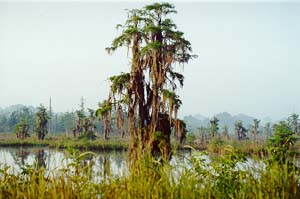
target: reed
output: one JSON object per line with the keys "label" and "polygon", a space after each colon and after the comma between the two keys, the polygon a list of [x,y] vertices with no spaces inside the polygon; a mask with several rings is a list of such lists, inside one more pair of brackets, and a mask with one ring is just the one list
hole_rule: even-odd
{"label": "reed", "polygon": [[222,153],[209,161],[205,158],[205,154],[193,150],[191,158],[187,159],[190,163],[183,165],[178,163],[173,166],[167,162],[158,161],[147,155],[134,162],[128,163],[130,169],[121,176],[114,176],[109,171],[109,165],[103,168],[104,171],[97,174],[91,172],[92,161],[87,164],[83,164],[84,157],[93,155],[92,153],[86,152],[82,154],[75,150],[70,150],[70,156],[72,160],[63,170],[46,171],[45,169],[27,165],[20,173],[14,174],[9,173],[7,168],[4,165],[0,171],[0,198],[105,198],[169,198],[173,199],[182,198],[250,198],[256,198],[260,199],[271,198],[300,198],[300,186],[299,169],[296,165],[296,159],[289,160],[282,164],[275,162],[270,163],[267,158],[263,159],[257,159],[257,161],[262,161],[264,166],[255,166],[241,167],[247,160],[246,156],[242,154],[234,147],[226,145]]}

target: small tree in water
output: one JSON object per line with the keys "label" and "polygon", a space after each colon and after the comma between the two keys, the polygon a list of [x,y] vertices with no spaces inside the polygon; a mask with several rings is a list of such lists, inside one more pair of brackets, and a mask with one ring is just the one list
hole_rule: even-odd
{"label": "small tree in water", "polygon": [[45,136],[46,135],[48,131],[47,128],[47,123],[49,118],[46,112],[46,108],[42,105],[41,104],[38,108],[38,110],[35,116],[35,126],[36,124],[35,130],[37,134],[39,140],[44,140]]}
{"label": "small tree in water", "polygon": [[156,3],[140,9],[136,9],[128,11],[128,18],[124,25],[117,25],[122,31],[121,35],[113,40],[111,47],[107,48],[109,53],[114,51],[120,47],[125,46],[131,51],[131,68],[130,73],[123,73],[120,75],[111,77],[111,91],[107,101],[100,108],[97,112],[98,114],[109,118],[111,109],[117,109],[121,112],[127,112],[128,122],[128,131],[131,141],[130,149],[131,155],[135,155],[136,149],[141,148],[144,152],[148,147],[152,154],[158,154],[166,159],[170,159],[170,136],[173,126],[175,134],[184,136],[182,125],[178,124],[182,121],[177,119],[177,112],[182,102],[176,92],[178,85],[183,86],[184,76],[174,70],[174,64],[178,63],[181,64],[187,63],[190,59],[197,56],[191,54],[192,49],[190,42],[183,37],[183,32],[178,31],[176,26],[170,18],[166,18],[168,14],[176,13],[173,5],[166,3]]}

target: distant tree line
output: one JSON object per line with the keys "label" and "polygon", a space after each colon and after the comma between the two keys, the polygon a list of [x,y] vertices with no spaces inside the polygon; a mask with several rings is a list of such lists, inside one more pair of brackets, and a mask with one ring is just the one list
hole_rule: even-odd
{"label": "distant tree line", "polygon": [[[209,126],[200,126],[197,131],[189,132],[188,137],[194,141],[199,144],[207,144],[215,138],[221,138],[227,140],[231,139],[244,140],[251,140],[254,142],[263,141],[268,139],[273,136],[275,130],[278,124],[272,124],[268,122],[263,125],[264,126],[260,125],[260,120],[256,119],[253,119],[252,124],[246,127],[242,124],[244,123],[240,120],[235,122],[235,127],[233,132],[229,132],[227,126],[219,127],[219,120],[217,117],[213,117],[210,121]],[[292,113],[288,118],[286,122],[285,120],[286,125],[290,130],[292,132],[296,135],[300,135],[300,126],[299,115]]]}
{"label": "distant tree line", "polygon": [[[78,110],[58,113],[54,112],[52,108],[47,110],[44,106],[35,107],[20,105],[14,105],[4,109],[0,109],[0,133],[9,132],[14,132],[18,138],[23,139],[34,133],[42,140],[47,133],[53,134],[67,134],[75,136],[73,137],[87,136],[91,138],[95,137],[95,134],[101,134],[105,135],[105,139],[108,139],[109,134],[120,134],[120,136],[124,137],[126,133],[125,128],[127,125],[127,120],[124,113],[121,112],[111,113],[111,120],[116,121],[108,124],[104,117],[97,117],[94,110],[85,107],[84,103],[82,98]],[[120,120],[122,120],[122,127],[120,131]],[[124,115],[124,117],[120,118],[120,114]]]}
{"label": "distant tree line", "polygon": [[[5,112],[0,112],[0,132],[13,132],[18,123],[24,122],[28,123],[28,125],[29,131],[33,131],[35,127],[35,115],[39,109],[25,106],[21,106],[16,110],[10,111],[9,109]],[[63,113],[53,113],[52,116],[54,116],[50,119],[52,120],[51,128],[53,132],[58,133],[66,132],[71,131],[75,124],[76,116],[75,112],[65,112]]]}
{"label": "distant tree line", "polygon": [[[103,134],[104,138],[108,139],[111,133],[123,137],[127,134],[126,130],[128,123],[125,111],[111,112],[111,115],[107,116],[116,122],[107,123],[107,118],[103,116],[101,117],[97,116],[94,110],[85,108],[82,100],[79,109],[75,111],[58,113],[53,112],[51,113],[43,106],[36,107],[20,105],[14,106],[4,109],[0,109],[0,132],[14,132],[17,138],[23,139],[30,136],[30,134],[36,133],[39,139],[44,139],[45,136],[51,128],[51,134],[61,134],[66,133],[75,137],[87,137],[91,139],[95,138],[96,134]],[[273,136],[277,124],[266,123],[262,126],[259,119],[253,119],[252,124],[245,127],[241,120],[235,121],[235,127],[233,132],[229,132],[227,125],[221,127],[219,124],[220,120],[216,117],[212,117],[208,126],[200,126],[197,131],[189,132],[187,136],[190,141],[200,144],[208,144],[211,140],[220,138],[226,140],[234,139],[241,140],[252,140],[253,142],[257,142],[266,140]],[[299,115],[293,113],[288,118],[285,125],[296,135],[300,135],[300,126]],[[52,114],[52,118],[48,117]]]}
{"label": "distant tree line", "polygon": [[[33,132],[35,128],[36,115],[39,109],[34,107],[29,106],[17,105],[19,106],[12,109],[8,108],[4,110],[0,111],[0,132],[13,132],[15,128],[19,123],[26,122],[28,125],[29,132]],[[46,127],[51,129],[51,133],[63,133],[72,132],[72,131],[76,125],[77,115],[76,111],[71,111],[59,113],[51,112],[52,117],[50,119],[49,115],[49,111],[45,110],[49,118],[48,120],[51,120],[50,126]],[[96,129],[99,133],[101,130],[101,126],[100,122],[95,121]],[[84,111],[83,114],[87,114]],[[49,125],[49,121],[48,124]]]}
{"label": "distant tree line", "polygon": [[29,129],[32,129],[34,126],[35,117],[34,115],[36,111],[36,109],[32,107],[29,107],[21,105],[16,105],[18,106],[12,106],[4,110],[0,111],[0,132],[12,132],[17,124],[21,122],[22,121],[26,121],[29,125]]}

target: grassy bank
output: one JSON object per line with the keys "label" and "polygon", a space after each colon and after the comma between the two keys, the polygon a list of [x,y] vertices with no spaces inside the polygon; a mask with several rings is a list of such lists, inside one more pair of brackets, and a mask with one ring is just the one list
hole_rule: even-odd
{"label": "grassy bank", "polygon": [[74,138],[70,136],[66,136],[60,135],[49,136],[44,140],[38,140],[36,136],[29,137],[23,140],[17,139],[13,134],[9,133],[2,133],[0,136],[0,147],[16,147],[20,146],[25,147],[47,147],[64,149],[70,147],[83,150],[126,150],[129,145],[129,140],[116,137],[112,137],[112,138],[108,140],[104,140],[101,136],[95,140],[82,139]]}
{"label": "grassy bank", "polygon": [[[102,136],[98,136],[96,140],[81,139],[75,138],[71,136],[59,135],[55,135],[47,136],[45,140],[38,140],[36,136],[32,134],[32,137],[27,138],[23,140],[17,139],[13,133],[0,133],[0,147],[16,147],[20,146],[25,147],[47,147],[60,148],[62,149],[70,147],[83,150],[126,150],[129,145],[129,138],[121,138],[118,136],[113,136],[108,140],[104,140]],[[209,144],[196,144],[192,142],[180,145],[177,140],[172,140],[172,148],[182,150],[186,144],[198,150],[207,150],[214,153],[222,153],[223,147],[226,145],[231,145],[246,154],[252,154],[259,155],[264,151],[265,145],[264,143],[254,143],[251,141],[238,141],[234,140],[228,141],[220,141],[214,140]],[[300,150],[300,145],[296,145],[295,147],[299,147]]]}
{"label": "grassy bank", "polygon": [[[13,133],[0,133],[0,147],[47,147],[63,149],[69,148],[73,148],[83,150],[127,150],[130,142],[128,137],[124,138],[117,136],[112,136],[110,139],[106,140],[101,136],[98,136],[95,140],[81,139],[75,138],[72,136],[59,135],[55,135],[47,136],[45,140],[38,140],[36,136],[34,135],[30,137],[23,140],[17,139]],[[243,140],[239,141],[234,139],[230,140],[213,139],[209,144],[197,144],[193,142],[187,142],[180,145],[177,140],[171,140],[172,149],[184,150],[186,145],[200,151],[207,151],[211,153],[215,153],[220,154],[224,153],[224,146],[231,145],[241,153],[246,155],[257,156],[267,156],[268,152],[266,142],[262,141],[258,142],[254,142],[250,140]],[[300,154],[300,142],[296,142],[291,149],[299,156]]]}

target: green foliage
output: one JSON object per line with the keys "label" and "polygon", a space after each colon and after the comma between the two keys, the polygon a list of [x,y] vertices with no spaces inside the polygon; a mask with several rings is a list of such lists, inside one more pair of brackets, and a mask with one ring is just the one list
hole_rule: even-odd
{"label": "green foliage", "polygon": [[173,9],[175,8],[174,5],[167,3],[153,3],[155,4],[148,5],[145,7],[147,11],[154,11],[156,13],[160,13],[164,15],[171,13],[178,13]]}
{"label": "green foliage", "polygon": [[22,172],[13,174],[9,172],[9,168],[4,166],[0,170],[0,197],[3,198],[73,198],[92,199],[100,198],[104,199],[121,198],[174,198],[195,199],[218,198],[223,199],[232,198],[263,199],[267,198],[278,199],[290,199],[299,198],[300,194],[299,177],[299,168],[285,165],[279,166],[275,164],[267,168],[256,166],[243,169],[242,165],[246,163],[246,157],[242,155],[234,148],[230,146],[226,146],[222,155],[209,159],[206,153],[197,151],[192,149],[192,153],[191,157],[186,159],[189,163],[187,167],[174,160],[175,166],[170,165],[168,162],[158,162],[149,154],[131,164],[127,172],[120,176],[115,176],[109,172],[109,164],[104,165],[99,173],[93,173],[92,168],[94,161],[95,153],[87,152],[82,153],[72,148],[68,149],[68,163],[64,169],[49,171],[42,167],[37,168],[33,166],[27,165],[23,167]]}
{"label": "green foliage", "polygon": [[242,163],[246,161],[246,160],[245,156],[239,153],[231,146],[226,146],[224,150],[225,150],[225,154],[220,156],[214,163],[213,161],[212,167],[215,173],[212,178],[213,178],[214,183],[212,189],[215,189],[216,191],[214,194],[214,198],[224,198],[224,199],[233,197],[236,193],[237,191],[242,189],[243,186],[242,179],[249,178],[253,178],[253,176],[248,174],[250,172],[242,171],[236,168],[238,163]]}
{"label": "green foliage", "polygon": [[[15,128],[16,125],[23,120],[26,120],[29,124],[29,132],[34,131],[35,127],[35,115],[37,108],[32,107],[28,106],[19,105],[15,106],[8,107],[6,112],[1,112],[0,115],[0,132],[12,132]],[[54,133],[66,133],[71,132],[75,125],[76,121],[76,114],[73,112],[56,113],[54,112],[52,113],[51,126],[51,132]],[[49,127],[50,123],[48,122],[47,126]],[[49,111],[47,111],[48,115]]]}
{"label": "green foliage", "polygon": [[101,105],[100,103],[100,108],[96,110],[95,115],[97,117],[102,117],[106,114],[112,110],[112,104],[107,102],[108,101],[104,101]]}
{"label": "green foliage", "polygon": [[30,137],[29,132],[29,124],[26,120],[22,120],[15,126],[14,133],[16,134],[17,138],[24,139],[28,137]]}
{"label": "green foliage", "polygon": [[[153,51],[155,51],[160,50],[162,46],[161,42],[157,41],[153,42],[149,42],[146,46],[141,49],[141,53],[142,55],[149,54]],[[148,26],[148,29],[147,30],[151,29]],[[153,26],[152,31],[154,28]],[[149,31],[152,32],[151,30]]]}
{"label": "green foliage", "polygon": [[272,161],[275,161],[281,163],[285,163],[285,162],[290,156],[292,152],[290,149],[295,143],[298,138],[295,133],[291,130],[286,122],[282,121],[278,123],[280,124],[275,124],[274,127],[274,132],[273,136],[269,138],[268,143],[270,147],[272,157]]}
{"label": "green foliage", "polygon": [[3,147],[45,147],[65,149],[70,147],[82,150],[126,150],[129,145],[129,139],[123,139],[117,136],[112,139],[108,140],[104,140],[97,137],[94,141],[93,139],[89,139],[85,137],[81,139],[75,138],[70,136],[58,135],[52,137],[48,137],[44,140],[40,140],[34,135],[29,138],[23,140],[15,139],[15,136],[10,133],[5,134],[1,132],[0,137],[0,146]]}
{"label": "green foliage", "polygon": [[154,141],[158,141],[162,140],[166,138],[164,134],[165,133],[159,132],[161,131],[157,131],[153,133],[152,136],[152,137]]}
{"label": "green foliage", "polygon": [[39,140],[44,140],[45,137],[48,132],[47,127],[47,125],[49,118],[46,112],[46,108],[42,105],[40,105],[36,114],[35,115],[35,131],[37,134]]}
{"label": "green foliage", "polygon": [[[83,175],[89,176],[91,179],[93,161],[92,160],[93,157],[97,155],[96,154],[92,152],[88,152],[80,153],[80,151],[76,149],[74,149],[70,147],[67,150],[69,154],[68,157],[69,158],[71,159],[71,164],[70,162],[67,166],[67,168],[71,170],[73,169],[74,171],[75,176],[79,176],[81,177]],[[86,160],[89,160],[89,164],[85,164],[87,163]]]}
{"label": "green foliage", "polygon": [[99,103],[99,107],[95,112],[95,117],[97,117],[100,121],[101,119],[103,124],[104,138],[107,140],[109,138],[109,134],[111,130],[111,117],[112,107],[113,109],[112,103],[108,100],[104,100],[103,103]]}
{"label": "green foliage", "polygon": [[170,76],[174,82],[176,79],[180,84],[181,87],[183,87],[184,77],[183,75],[177,72],[171,71],[170,72]]}
{"label": "green foliage", "polygon": [[220,138],[214,138],[209,142],[208,146],[208,150],[211,152],[218,153],[223,151],[226,144],[226,142]]}
{"label": "green foliage", "polygon": [[7,115],[3,114],[4,115],[0,115],[0,132],[5,132],[9,131],[8,119]]}
{"label": "green foliage", "polygon": [[219,127],[218,125],[219,119],[215,117],[213,117],[210,121],[210,126],[209,131],[210,129],[210,134],[211,138],[214,138],[218,133]]}
{"label": "green foliage", "polygon": [[[71,132],[72,128],[75,126],[76,122],[76,116],[74,112],[66,112],[62,114],[59,118],[59,123],[61,124],[61,128],[60,130],[64,132]],[[59,124],[55,125],[56,126]]]}
{"label": "green foliage", "polygon": [[185,143],[188,145],[193,146],[195,142],[196,138],[196,135],[195,134],[190,132],[190,133],[187,134],[186,137]]}
{"label": "green foliage", "polygon": [[164,98],[169,100],[169,102],[172,106],[174,105],[179,108],[180,106],[181,104],[182,106],[182,101],[180,100],[178,95],[176,95],[176,93],[166,89],[163,89],[162,92],[162,94]]}
{"label": "green foliage", "polygon": [[242,121],[240,120],[238,121],[236,121],[235,126],[235,132],[238,138],[238,140],[245,140],[247,137],[247,130],[243,125]]}
{"label": "green foliage", "polygon": [[78,134],[80,140],[81,139],[88,139],[92,140],[96,139],[95,130],[96,127],[95,124],[96,115],[94,110],[89,108],[88,109],[89,114],[87,117],[85,111],[83,104],[82,107],[81,105],[82,109],[76,111],[77,117],[75,128],[73,128],[73,135],[75,138]]}
{"label": "green foliage", "polygon": [[152,155],[157,158],[160,158],[161,154],[163,154],[165,148],[168,147],[168,140],[169,138],[167,134],[166,136],[166,133],[159,131],[157,131],[153,133],[152,132],[151,137],[150,148],[154,148],[157,149],[153,151]]}
{"label": "green foliage", "polygon": [[32,107],[28,107],[21,105],[17,105],[15,106],[11,106],[11,108],[8,108],[8,111],[4,113],[0,113],[0,132],[11,131],[13,131],[16,125],[23,120],[26,120],[29,124],[29,129],[32,129],[34,125],[34,113],[32,109]]}
{"label": "green foliage", "polygon": [[97,137],[93,131],[88,131],[84,133],[79,136],[78,139],[82,139],[95,140]]}
{"label": "green foliage", "polygon": [[112,93],[117,93],[117,92],[121,93],[123,90],[123,89],[128,87],[129,82],[130,78],[130,74],[128,73],[120,73],[122,74],[116,76],[112,76],[108,79],[111,81],[111,89]]}

